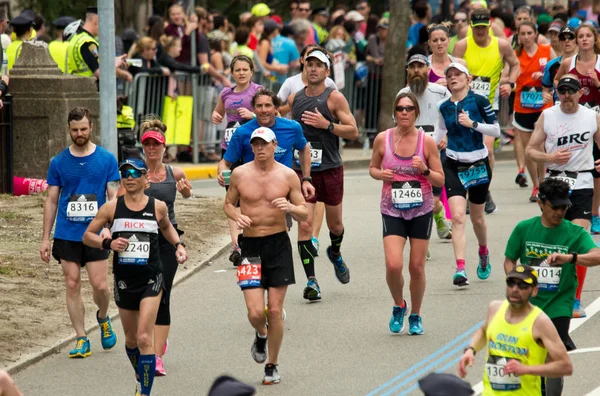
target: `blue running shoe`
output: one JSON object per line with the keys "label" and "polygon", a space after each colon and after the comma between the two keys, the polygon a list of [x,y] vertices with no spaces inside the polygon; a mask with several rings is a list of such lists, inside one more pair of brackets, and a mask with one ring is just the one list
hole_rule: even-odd
{"label": "blue running shoe", "polygon": [[341,254],[336,257],[333,256],[331,252],[331,245],[326,249],[327,256],[330,261],[334,266],[336,278],[343,284],[347,284],[350,280],[350,273],[341,255]]}
{"label": "blue running shoe", "polygon": [[424,332],[422,325],[422,320],[420,316],[416,314],[411,314],[408,319],[409,323],[409,335],[422,335]]}
{"label": "blue running shoe", "polygon": [[489,251],[487,254],[483,255],[479,255],[479,263],[477,269],[477,275],[480,280],[484,280],[488,279],[491,273],[491,265],[489,261]]}
{"label": "blue running shoe", "polygon": [[320,245],[318,239],[313,236],[311,239],[312,244],[315,249],[315,255],[313,256],[317,257],[318,255],[319,247]]}
{"label": "blue running shoe", "polygon": [[465,270],[458,270],[457,268],[457,270],[453,277],[453,284],[459,287],[464,287],[469,285],[469,283],[466,272]]}
{"label": "blue running shoe", "polygon": [[101,343],[104,350],[107,350],[112,348],[116,345],[117,341],[117,336],[113,329],[111,323],[109,315],[103,320],[99,320],[98,315],[99,311],[97,311],[97,320],[100,326],[101,338]]}
{"label": "blue running shoe", "polygon": [[592,221],[590,233],[595,235],[600,234],[600,217],[598,216],[592,216]]}
{"label": "blue running shoe", "polygon": [[310,301],[316,301],[321,300],[321,297],[320,288],[316,279],[311,277],[308,281],[303,294],[303,298]]}
{"label": "blue running shoe", "polygon": [[573,312],[572,317],[575,318],[585,318],[587,315],[584,309],[584,308],[581,307],[581,303],[579,299],[575,299],[574,305],[573,308]]}
{"label": "blue running shoe", "polygon": [[402,300],[404,301],[404,306],[403,308],[396,306],[393,307],[392,316],[389,323],[389,328],[392,333],[401,333],[404,329],[404,318],[407,313],[407,305],[406,300]]}
{"label": "blue running shoe", "polygon": [[71,358],[85,358],[91,355],[90,343],[87,337],[79,337],[77,340],[77,344],[75,348],[74,349],[70,351],[69,356]]}

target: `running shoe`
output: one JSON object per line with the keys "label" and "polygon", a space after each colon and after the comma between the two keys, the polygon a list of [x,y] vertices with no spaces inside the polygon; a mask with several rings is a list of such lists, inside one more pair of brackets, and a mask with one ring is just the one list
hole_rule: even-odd
{"label": "running shoe", "polygon": [[113,329],[111,323],[110,318],[108,315],[105,320],[99,320],[98,315],[99,311],[97,311],[97,320],[99,324],[101,333],[101,343],[104,350],[108,350],[115,346],[117,342],[117,336]]}
{"label": "running shoe", "polygon": [[135,396],[139,396],[143,395],[141,393],[141,383],[136,381],[136,385]]}
{"label": "running shoe", "polygon": [[326,251],[327,256],[330,261],[334,266],[336,278],[343,284],[347,284],[350,280],[350,273],[340,253],[337,257],[334,257],[331,251],[331,246],[329,246]]}
{"label": "running shoe", "polygon": [[[282,320],[286,321],[285,320],[287,316],[285,309],[282,309]],[[264,314],[265,312],[265,316],[268,320],[268,305],[265,305]]]}
{"label": "running shoe", "polygon": [[422,319],[419,315],[415,314],[411,314],[408,319],[409,323],[409,335],[422,335],[424,332],[422,325]]}
{"label": "running shoe", "polygon": [[485,213],[490,214],[494,213],[497,211],[497,207],[492,198],[490,193],[488,191],[485,204],[485,209],[484,207]]}
{"label": "running shoe", "polygon": [[265,373],[263,381],[264,386],[265,385],[271,385],[280,383],[280,376],[278,373],[277,369],[277,365],[269,363],[270,364],[265,365]]}
{"label": "running shoe", "polygon": [[581,307],[581,303],[579,299],[575,299],[575,302],[573,308],[573,312],[572,317],[575,318],[585,318],[587,315],[584,309],[584,308]]}
{"label": "running shoe", "polygon": [[519,172],[515,180],[515,183],[518,184],[521,188],[528,187],[526,174],[523,172]]}
{"label": "running shoe", "polygon": [[447,220],[444,209],[437,215],[434,215],[438,237],[443,240],[448,240],[452,238],[451,223]]}
{"label": "running shoe", "polygon": [[267,360],[266,348],[267,338],[262,338],[258,337],[258,333],[256,331],[255,335],[255,339],[251,348],[251,354],[254,360],[258,363],[263,363]]}
{"label": "running shoe", "polygon": [[404,318],[407,313],[407,305],[406,300],[403,300],[404,304],[404,307],[400,307],[396,306],[393,307],[392,315],[389,322],[389,328],[392,333],[401,333],[404,329]]}
{"label": "running shoe", "polygon": [[303,293],[303,298],[310,301],[316,301],[321,300],[321,297],[320,288],[316,279],[311,277],[308,281]]}
{"label": "running shoe", "polygon": [[320,244],[319,245],[319,240],[313,236],[311,239],[312,244],[315,250],[315,252],[314,256],[317,257],[318,255],[319,248]]}
{"label": "running shoe", "polygon": [[533,187],[531,197],[530,195],[529,201],[532,202],[537,202],[538,200],[538,194],[539,192],[538,187]]}
{"label": "running shoe", "polygon": [[590,233],[595,235],[600,234],[600,217],[598,216],[592,216],[592,221]]}
{"label": "running shoe", "polygon": [[497,153],[501,152],[503,144],[503,142],[500,138],[496,138],[494,141],[494,152]]}
{"label": "running shoe", "polygon": [[491,265],[489,261],[489,252],[483,255],[479,254],[479,263],[477,269],[477,275],[480,280],[484,280],[488,279],[491,273]]}
{"label": "running shoe", "polygon": [[229,261],[235,266],[239,266],[242,260],[241,251],[240,247],[236,244],[233,248],[229,257]]}
{"label": "running shoe", "polygon": [[464,287],[469,285],[469,280],[468,282],[467,274],[465,270],[458,270],[457,268],[456,272],[453,277],[453,284],[459,287]]}
{"label": "running shoe", "polygon": [[86,337],[81,337],[77,339],[77,344],[74,349],[70,351],[69,356],[71,358],[85,358],[91,355],[90,340]]}
{"label": "running shoe", "polygon": [[165,372],[163,361],[161,357],[157,356],[156,357],[156,361],[155,376],[166,376],[166,370]]}
{"label": "running shoe", "polygon": [[165,355],[168,349],[169,346],[168,337],[165,341],[165,343],[163,348],[162,355]]}

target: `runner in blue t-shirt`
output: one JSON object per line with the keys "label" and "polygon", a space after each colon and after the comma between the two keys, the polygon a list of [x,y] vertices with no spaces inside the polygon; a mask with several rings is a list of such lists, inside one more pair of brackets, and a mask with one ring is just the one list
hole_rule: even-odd
{"label": "runner in blue t-shirt", "polygon": [[[80,293],[81,287],[80,268],[86,266],[95,301],[99,309],[96,315],[101,331],[101,342],[103,349],[110,349],[117,343],[117,337],[112,328],[108,312],[110,294],[107,283],[109,251],[88,247],[82,244],[83,234],[100,207],[108,200],[115,198],[120,184],[120,177],[115,156],[90,141],[93,126],[89,110],[79,106],[69,112],[68,121],[70,136],[73,143],[51,160],[48,172],[48,196],[44,205],[44,218],[42,244],[39,251],[43,261],[50,263],[50,254],[62,265],[67,291],[67,309],[77,336],[77,346],[68,354],[72,358],[85,358],[91,354],[90,343],[86,335],[84,319],[85,315],[83,301]],[[50,235],[56,217],[56,225],[52,250],[50,248]],[[110,230],[104,229],[101,234],[110,237]]]}

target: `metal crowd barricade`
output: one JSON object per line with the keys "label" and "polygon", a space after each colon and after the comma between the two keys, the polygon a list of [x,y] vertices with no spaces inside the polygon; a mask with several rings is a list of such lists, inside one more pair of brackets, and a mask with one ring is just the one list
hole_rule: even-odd
{"label": "metal crowd barricade", "polygon": [[[196,147],[201,147],[206,150],[210,151],[220,144],[220,138],[210,122],[213,109],[215,105],[216,91],[213,86],[210,76],[206,74],[201,74],[195,78],[189,73],[177,72],[168,77],[143,73],[137,74],[130,85],[124,84],[120,87],[120,91],[123,95],[128,96],[128,103],[133,109],[136,125],[140,125],[146,115],[153,114],[163,118],[165,97],[169,96],[174,99],[179,96],[192,96],[193,100],[191,135],[191,146]],[[177,128],[178,123],[176,122],[168,128]],[[198,81],[197,86],[192,80]],[[176,134],[176,129],[171,129]]]}

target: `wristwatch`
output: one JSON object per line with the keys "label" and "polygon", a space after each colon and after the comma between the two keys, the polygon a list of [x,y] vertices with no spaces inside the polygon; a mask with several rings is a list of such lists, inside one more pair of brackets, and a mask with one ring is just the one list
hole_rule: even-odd
{"label": "wristwatch", "polygon": [[512,82],[505,82],[500,85],[508,85],[506,84],[510,85],[511,89],[514,89],[516,85],[516,83]]}
{"label": "wristwatch", "polygon": [[476,129],[478,127],[478,123],[477,121],[473,121],[471,129]]}
{"label": "wristwatch", "polygon": [[424,176],[429,176],[430,174],[430,169],[428,168],[421,174]]}
{"label": "wristwatch", "polygon": [[463,354],[468,350],[472,350],[474,356],[475,356],[477,351],[476,350],[473,346],[468,346],[468,347],[464,349]]}
{"label": "wristwatch", "polygon": [[302,182],[308,181],[309,183],[310,181],[311,185],[313,180],[312,177],[308,176],[310,177],[304,177],[302,178]]}
{"label": "wristwatch", "polygon": [[570,262],[571,263],[576,264],[578,256],[578,253],[574,252],[569,253],[572,254],[572,258]]}
{"label": "wristwatch", "polygon": [[328,127],[327,126],[327,131],[329,132],[333,132],[334,128],[334,124],[331,120],[330,123]]}
{"label": "wristwatch", "polygon": [[180,241],[178,242],[174,245],[175,249],[177,249],[179,245],[183,246],[185,248],[186,246],[184,242]]}

